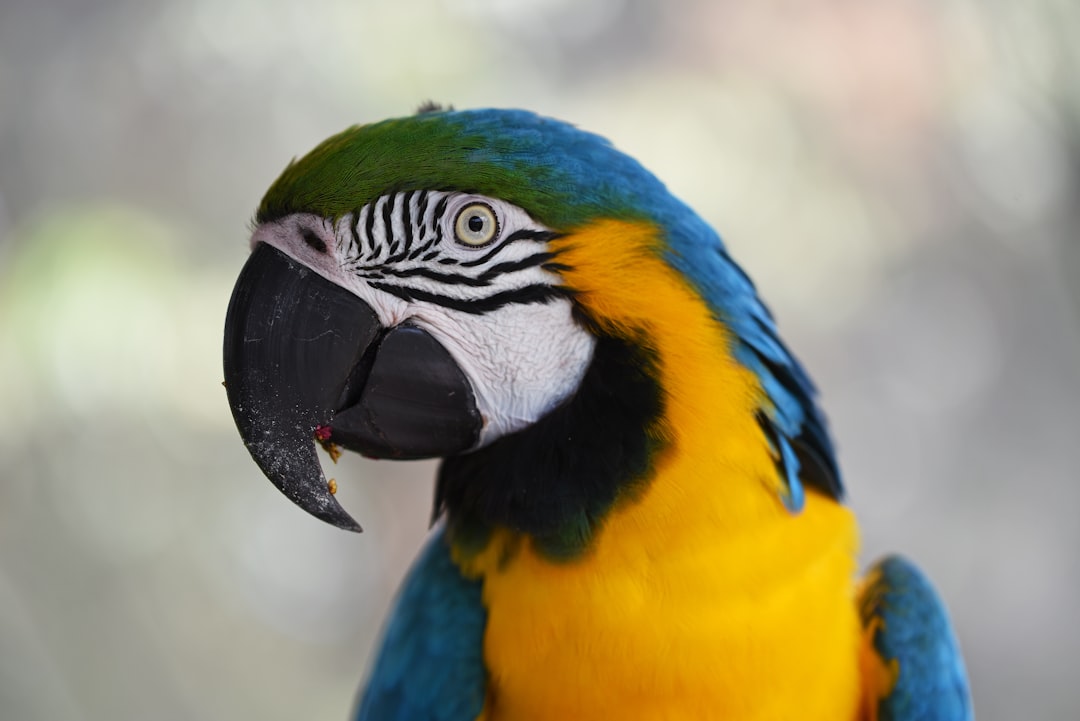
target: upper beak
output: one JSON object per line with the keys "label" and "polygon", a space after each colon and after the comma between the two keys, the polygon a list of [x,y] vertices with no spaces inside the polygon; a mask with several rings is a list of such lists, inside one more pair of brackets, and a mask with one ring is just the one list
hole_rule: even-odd
{"label": "upper beak", "polygon": [[427,332],[409,323],[384,330],[372,308],[355,295],[318,275],[269,245],[260,243],[249,257],[234,288],[225,323],[224,354],[225,383],[232,412],[243,441],[263,473],[295,503],[317,517],[344,529],[359,531],[361,526],[337,503],[323,475],[315,449],[316,432],[320,438],[375,457],[417,458],[453,455],[476,445],[482,423],[470,382],[444,347]]}

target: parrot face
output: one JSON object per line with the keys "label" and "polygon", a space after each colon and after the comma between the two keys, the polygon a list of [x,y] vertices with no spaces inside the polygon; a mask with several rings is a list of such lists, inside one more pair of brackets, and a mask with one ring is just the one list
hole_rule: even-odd
{"label": "parrot face", "polygon": [[536,422],[576,389],[592,356],[596,338],[574,320],[571,294],[560,286],[547,243],[556,235],[514,205],[494,198],[468,193],[420,190],[386,194],[333,221],[310,213],[296,213],[258,225],[251,240],[254,250],[237,283],[226,326],[226,383],[239,428],[255,460],[277,486],[313,514],[349,529],[355,525],[334,501],[312,452],[316,438],[374,457],[415,458],[446,456],[474,450]]}
{"label": "parrot face", "polygon": [[[745,274],[732,262],[715,232],[643,167],[599,137],[522,110],[429,111],[343,131],[289,165],[267,193],[257,211],[252,253],[236,285],[226,320],[224,360],[227,392],[238,428],[255,461],[274,484],[302,508],[342,528],[359,529],[329,492],[315,452],[316,440],[382,458],[441,458],[435,510],[479,529],[504,527],[528,534],[556,556],[580,551],[615,501],[642,486],[666,447],[678,444],[683,423],[664,411],[670,397],[708,393],[739,422],[714,418],[718,437],[742,437],[775,466],[764,480],[792,512],[802,508],[804,482],[836,498],[842,489],[812,385],[776,334],[774,323]],[[683,392],[679,374],[691,367],[701,382]],[[713,414],[683,402],[687,419]]]}

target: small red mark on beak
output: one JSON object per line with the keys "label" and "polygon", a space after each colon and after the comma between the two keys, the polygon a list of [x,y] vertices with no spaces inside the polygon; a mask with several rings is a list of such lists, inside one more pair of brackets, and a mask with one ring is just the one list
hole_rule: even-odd
{"label": "small red mark on beak", "polygon": [[314,439],[320,444],[330,457],[333,463],[337,463],[341,455],[341,449],[330,440],[332,434],[332,430],[330,426],[318,425],[314,432]]}

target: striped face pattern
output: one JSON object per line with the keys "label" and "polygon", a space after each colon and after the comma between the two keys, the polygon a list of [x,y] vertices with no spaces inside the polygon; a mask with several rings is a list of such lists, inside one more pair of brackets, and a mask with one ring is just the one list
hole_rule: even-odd
{"label": "striped face pattern", "polygon": [[547,243],[556,236],[518,207],[495,198],[465,193],[420,190],[387,194],[334,221],[311,214],[294,214],[257,226],[251,244],[266,242],[333,283],[352,291],[375,311],[385,329],[406,323],[425,329],[447,349],[471,381],[484,424],[478,448],[535,422],[573,392],[586,371],[596,339],[574,320],[570,296],[560,283],[559,266]]}

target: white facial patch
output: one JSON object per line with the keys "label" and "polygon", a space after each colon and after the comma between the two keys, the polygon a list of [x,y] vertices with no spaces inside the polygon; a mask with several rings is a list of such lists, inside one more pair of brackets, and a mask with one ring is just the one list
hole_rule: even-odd
{"label": "white facial patch", "polygon": [[516,206],[486,196],[432,191],[411,191],[384,196],[333,223],[313,214],[295,214],[257,227],[251,243],[266,242],[328,280],[354,293],[372,308],[386,329],[408,322],[427,331],[444,346],[470,380],[483,424],[478,448],[536,422],[576,391],[592,358],[596,339],[573,319],[573,303],[561,289],[559,276],[544,266],[553,259],[546,243],[555,235]]}
{"label": "white facial patch", "polygon": [[479,447],[534,423],[571,395],[577,388],[591,360],[596,339],[573,320],[570,300],[560,299],[544,304],[508,305],[482,316],[418,307],[412,321],[429,332],[450,352],[472,383],[478,408],[484,420]]}

